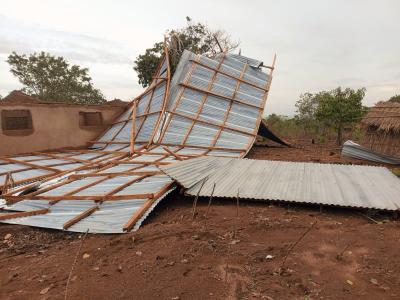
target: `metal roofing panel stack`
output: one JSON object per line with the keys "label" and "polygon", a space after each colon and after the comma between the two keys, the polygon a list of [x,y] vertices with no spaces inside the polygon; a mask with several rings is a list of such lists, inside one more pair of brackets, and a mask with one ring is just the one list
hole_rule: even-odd
{"label": "metal roofing panel stack", "polygon": [[385,167],[309,163],[274,161],[245,160],[226,158],[213,158],[208,157],[189,160],[160,168],[187,189],[186,193],[190,195],[210,196],[215,182],[214,197],[236,197],[238,193],[241,199],[273,200],[319,204],[350,207],[368,208],[388,210],[398,210],[400,206],[400,180]]}

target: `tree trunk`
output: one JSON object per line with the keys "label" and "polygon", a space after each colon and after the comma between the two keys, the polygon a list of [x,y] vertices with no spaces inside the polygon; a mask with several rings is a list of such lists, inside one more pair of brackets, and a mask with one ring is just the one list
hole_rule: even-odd
{"label": "tree trunk", "polygon": [[343,128],[341,127],[343,127],[341,123],[339,123],[338,131],[337,140],[337,145],[341,146],[342,144],[342,134]]}

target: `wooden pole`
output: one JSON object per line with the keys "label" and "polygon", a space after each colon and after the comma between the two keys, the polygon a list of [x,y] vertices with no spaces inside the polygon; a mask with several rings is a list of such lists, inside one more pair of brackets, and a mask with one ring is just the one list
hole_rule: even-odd
{"label": "wooden pole", "polygon": [[214,34],[213,36],[220,50],[220,52],[224,52],[224,50],[218,40],[217,36]]}
{"label": "wooden pole", "polygon": [[192,219],[196,218],[195,217],[197,203],[199,196],[200,193],[204,185],[207,180],[207,176],[206,178],[204,178],[202,183],[195,197],[193,204],[192,215]]}
{"label": "wooden pole", "polygon": [[135,143],[136,125],[136,110],[137,102],[135,101],[133,102],[132,113],[132,126],[131,131],[130,148],[130,154],[133,155],[134,153]]}

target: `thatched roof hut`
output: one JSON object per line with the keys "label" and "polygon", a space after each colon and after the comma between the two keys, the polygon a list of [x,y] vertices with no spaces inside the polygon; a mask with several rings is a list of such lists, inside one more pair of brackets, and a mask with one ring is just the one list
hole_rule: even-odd
{"label": "thatched roof hut", "polygon": [[361,123],[362,127],[365,131],[365,135],[362,139],[362,143],[375,151],[386,154],[400,157],[400,103],[390,102],[380,102],[375,105],[362,120]]}

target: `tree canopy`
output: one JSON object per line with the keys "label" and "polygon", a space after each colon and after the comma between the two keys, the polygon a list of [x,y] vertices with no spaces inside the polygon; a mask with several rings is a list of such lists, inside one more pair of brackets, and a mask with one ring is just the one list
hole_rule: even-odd
{"label": "tree canopy", "polygon": [[[223,49],[231,50],[238,47],[240,43],[232,41],[229,35],[224,30],[211,30],[208,26],[198,22],[193,22],[190,17],[186,17],[187,25],[182,28],[169,30],[168,38],[169,58],[170,56],[171,73],[173,74],[182,54],[185,49],[197,54],[202,54],[210,56],[215,54],[221,51],[220,47]],[[152,47],[145,50],[144,54],[139,55],[134,62],[134,66],[133,69],[137,72],[140,84],[144,87],[148,86],[152,82],[152,77],[155,72],[163,53],[163,42],[157,42]]]}
{"label": "tree canopy", "polygon": [[44,52],[35,53],[28,56],[24,54],[21,55],[14,52],[9,56],[7,61],[11,67],[10,72],[17,77],[24,86],[22,91],[29,95],[37,97],[44,101],[50,101],[83,104],[98,104],[106,101],[103,95],[99,89],[94,88],[87,68],[82,68],[77,65],[71,65],[62,57],[57,57]]}
{"label": "tree canopy", "polygon": [[323,91],[316,94],[307,93],[301,96],[296,104],[297,110],[297,119],[309,122],[313,121],[326,127],[334,129],[337,133],[337,144],[341,146],[343,129],[346,126],[351,125],[359,121],[366,111],[362,104],[366,89],[362,88],[355,90],[349,88],[343,89],[339,87],[330,91]]}
{"label": "tree canopy", "polygon": [[396,95],[394,96],[393,96],[387,101],[391,102],[395,102],[400,103],[400,95]]}

